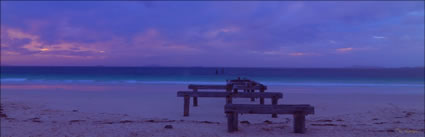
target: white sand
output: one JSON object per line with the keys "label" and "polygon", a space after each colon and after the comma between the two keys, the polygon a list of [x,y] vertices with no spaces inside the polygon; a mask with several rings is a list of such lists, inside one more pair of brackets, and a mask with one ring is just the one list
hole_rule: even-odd
{"label": "white sand", "polygon": [[[327,136],[335,137],[368,136],[424,136],[424,87],[328,87],[312,86],[308,87],[294,86],[270,86],[266,92],[282,92],[284,96],[283,100],[279,100],[279,104],[310,104],[315,107],[316,115],[307,115],[307,134],[297,134],[292,132],[292,115],[279,115],[279,118],[271,118],[271,115],[261,115],[245,114],[240,117],[240,121],[249,121],[250,124],[239,124],[239,131],[232,133],[228,133],[224,107],[225,99],[213,98],[199,98],[199,107],[190,107],[190,117],[183,117],[183,99],[176,96],[176,90],[187,90],[187,85],[149,85],[127,84],[92,85],[86,84],[1,84],[1,101],[3,112],[8,117],[1,117],[1,136],[136,136],[202,136],[206,137],[215,136]],[[236,99],[233,103],[259,103],[249,101],[249,99]],[[164,125],[172,125],[174,129],[165,129]],[[265,124],[265,120],[272,121],[272,124]],[[271,103],[267,99],[265,103]]]}

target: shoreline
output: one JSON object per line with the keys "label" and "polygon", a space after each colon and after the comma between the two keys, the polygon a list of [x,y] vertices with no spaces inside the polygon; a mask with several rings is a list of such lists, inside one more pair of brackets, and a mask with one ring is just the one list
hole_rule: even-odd
{"label": "shoreline", "polygon": [[[122,81],[118,82],[114,82],[94,81],[90,80],[85,82],[84,80],[80,81],[77,80],[72,82],[58,81],[48,81],[50,82],[42,81],[29,81],[25,82],[21,81],[1,81],[0,83],[3,85],[106,85],[104,86],[113,85],[124,85],[128,86],[147,85],[182,85],[186,86],[190,84],[223,85],[226,83],[224,82],[191,82],[193,81],[188,82],[168,81],[146,82],[143,81],[129,82]],[[278,87],[412,87],[423,88],[425,87],[425,83],[414,83],[416,84],[408,83],[376,83],[372,84],[360,83],[325,83],[327,82],[321,83],[291,83],[273,82],[271,83],[265,82],[267,86]]]}

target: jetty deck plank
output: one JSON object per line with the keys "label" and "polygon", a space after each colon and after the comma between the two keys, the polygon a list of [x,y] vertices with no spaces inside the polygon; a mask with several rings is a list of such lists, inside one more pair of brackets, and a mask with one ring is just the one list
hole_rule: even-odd
{"label": "jetty deck plank", "polygon": [[187,87],[190,89],[226,89],[227,87],[227,85],[199,85],[191,84]]}
{"label": "jetty deck plank", "polygon": [[300,111],[305,113],[306,114],[314,114],[314,107],[311,106],[307,104],[286,105],[267,105],[249,104],[226,104],[225,107],[225,112],[236,112],[240,113],[257,114],[293,114]]}
{"label": "jetty deck plank", "polygon": [[283,96],[283,94],[279,92],[242,92],[238,93],[226,92],[205,91],[200,92],[186,91],[178,91],[177,94],[178,97],[183,97],[187,95],[187,96],[196,97],[223,97],[230,96],[234,98],[271,98],[275,97],[278,98],[282,98]]}

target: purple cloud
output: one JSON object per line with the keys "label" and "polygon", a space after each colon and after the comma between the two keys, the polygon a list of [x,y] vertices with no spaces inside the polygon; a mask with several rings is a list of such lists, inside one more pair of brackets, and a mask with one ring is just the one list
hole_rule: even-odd
{"label": "purple cloud", "polygon": [[[357,2],[352,1],[342,2],[214,2],[89,2],[2,2],[1,8],[2,22],[2,62],[6,64],[29,65],[55,65],[59,60],[70,65],[109,65],[136,66],[152,64],[183,66],[238,66],[311,67],[339,67],[357,65],[367,65],[392,67],[407,66],[424,66],[424,13],[423,2],[373,2],[369,1]],[[35,61],[33,56],[47,58],[42,62]],[[79,62],[75,60],[88,58],[90,60]],[[3,30],[14,30],[14,34]],[[56,56],[49,60],[48,56]]]}

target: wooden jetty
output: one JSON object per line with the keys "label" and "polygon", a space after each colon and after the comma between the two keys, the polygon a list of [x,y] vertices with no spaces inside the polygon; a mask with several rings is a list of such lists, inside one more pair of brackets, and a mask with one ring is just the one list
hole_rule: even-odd
{"label": "wooden jetty", "polygon": [[[306,133],[305,122],[305,116],[309,114],[314,114],[314,107],[307,104],[291,104],[279,105],[278,100],[282,98],[283,94],[279,92],[265,92],[267,86],[252,80],[246,79],[241,79],[239,78],[234,80],[227,80],[227,84],[223,85],[190,85],[187,87],[193,91],[178,91],[176,96],[184,98],[184,106],[183,110],[184,116],[189,116],[190,98],[193,97],[193,106],[198,106],[198,97],[202,97],[225,98],[226,102],[224,108],[228,123],[228,132],[238,131],[238,114],[272,114],[272,118],[277,118],[277,114],[292,114],[294,118],[294,133]],[[232,104],[232,98],[251,98],[251,101],[255,101],[255,97],[260,99],[260,104]],[[264,103],[264,98],[269,98],[272,100],[272,104],[266,105]],[[237,90],[242,90],[245,92],[240,92]],[[200,90],[209,90],[207,91],[198,91]],[[258,92],[253,92],[257,90]]]}

